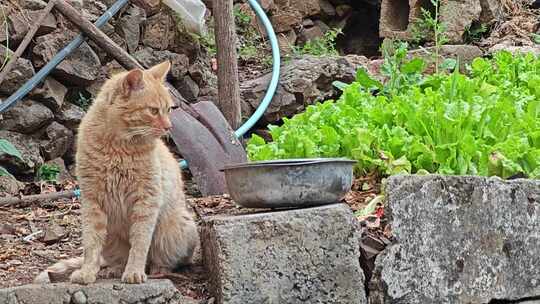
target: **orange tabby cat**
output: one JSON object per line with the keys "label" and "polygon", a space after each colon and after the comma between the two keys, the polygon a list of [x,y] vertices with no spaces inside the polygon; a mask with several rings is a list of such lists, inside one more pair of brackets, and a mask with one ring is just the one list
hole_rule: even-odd
{"label": "orange tabby cat", "polygon": [[198,245],[199,239],[196,225],[186,206],[179,165],[160,138],[172,127],[168,115],[171,109],[172,101],[164,82],[171,65],[168,61],[144,71],[138,69],[118,74],[106,82],[79,127],[76,160],[76,170],[81,191],[83,257],[62,261],[48,268],[36,278],[36,282],[48,281],[49,274],[60,274],[75,270],[71,275],[71,282],[83,284],[93,283],[102,267],[107,267],[106,271],[109,277],[120,276],[123,282],[140,283],[146,280],[145,268],[148,267],[150,274],[171,270],[178,266],[190,263],[194,249]]}

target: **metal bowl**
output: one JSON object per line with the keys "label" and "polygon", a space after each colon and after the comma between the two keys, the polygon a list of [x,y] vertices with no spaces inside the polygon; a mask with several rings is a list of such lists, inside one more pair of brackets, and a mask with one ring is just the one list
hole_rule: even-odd
{"label": "metal bowl", "polygon": [[256,162],[244,163],[227,166],[223,169],[229,193],[234,201],[241,206],[249,208],[271,208],[315,206],[339,202],[351,188],[353,179],[353,165],[357,162],[341,158],[317,158],[313,159],[290,159]]}

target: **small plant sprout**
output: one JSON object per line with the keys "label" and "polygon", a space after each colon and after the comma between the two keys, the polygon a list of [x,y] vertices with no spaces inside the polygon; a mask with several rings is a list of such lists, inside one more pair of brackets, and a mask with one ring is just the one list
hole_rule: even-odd
{"label": "small plant sprout", "polygon": [[38,176],[40,180],[45,181],[57,181],[58,177],[60,173],[60,169],[57,165],[53,164],[44,164],[39,168],[38,172]]}
{"label": "small plant sprout", "polygon": [[341,29],[330,29],[321,37],[316,38],[309,40],[302,46],[292,46],[293,54],[297,56],[305,55],[322,56],[335,56],[339,54],[336,48],[336,39],[338,35],[342,34]]}
{"label": "small plant sprout", "polygon": [[434,44],[435,44],[434,49],[435,50],[433,55],[435,64],[435,71],[439,72],[439,57],[441,46],[448,42],[448,38],[446,34],[446,25],[440,21],[440,0],[430,0],[434,8],[433,13],[421,7],[421,18],[418,18],[414,23],[412,27],[413,42],[419,45],[422,41],[433,40]]}

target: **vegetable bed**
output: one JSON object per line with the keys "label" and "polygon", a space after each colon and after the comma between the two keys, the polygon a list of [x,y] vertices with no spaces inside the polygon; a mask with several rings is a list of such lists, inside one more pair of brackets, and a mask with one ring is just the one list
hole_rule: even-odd
{"label": "vegetable bed", "polygon": [[490,59],[476,58],[468,68],[469,72],[465,75],[454,69],[456,62],[446,61],[441,72],[430,75],[423,74],[426,64],[421,58],[406,60],[406,47],[402,46],[392,56],[386,58],[381,71],[386,78],[384,84],[371,78],[362,68],[358,71],[356,81],[350,84],[334,83],[344,92],[337,101],[330,100],[310,106],[305,111],[289,119],[283,118],[283,126],[269,126],[273,141],[268,142],[256,135],[252,136],[247,147],[250,160],[261,160],[312,157],[346,157],[359,161],[355,168],[357,176],[373,172],[389,175],[400,173],[499,176],[503,178],[521,176],[536,178],[540,176],[540,59],[532,55],[513,55],[508,52],[497,53]]}

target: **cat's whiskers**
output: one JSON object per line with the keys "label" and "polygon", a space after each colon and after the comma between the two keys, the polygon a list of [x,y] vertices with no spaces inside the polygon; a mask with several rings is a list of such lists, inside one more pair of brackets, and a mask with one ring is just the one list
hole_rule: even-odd
{"label": "cat's whiskers", "polygon": [[153,129],[146,127],[133,127],[123,134],[123,138],[127,140],[130,140],[136,137],[142,137],[151,135],[151,130]]}

